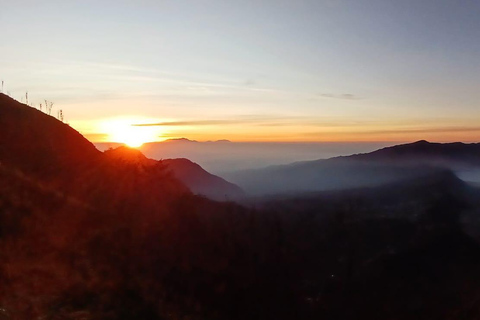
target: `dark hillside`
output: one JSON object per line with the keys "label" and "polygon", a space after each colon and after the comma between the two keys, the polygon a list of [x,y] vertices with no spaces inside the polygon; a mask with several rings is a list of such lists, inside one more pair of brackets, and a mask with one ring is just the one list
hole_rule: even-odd
{"label": "dark hillside", "polygon": [[[353,319],[361,318],[380,319],[456,319],[460,313],[470,320],[480,315],[480,309],[475,305],[480,293],[475,287],[480,283],[480,249],[478,242],[466,235],[466,228],[480,229],[478,221],[474,223],[462,219],[471,208],[479,208],[480,190],[471,189],[450,172],[446,172],[382,187],[312,193],[289,198],[273,197],[266,201],[257,203],[257,208],[278,213],[285,228],[283,242],[291,245],[290,259],[298,259],[292,265],[298,266],[297,274],[302,274],[308,301],[315,310],[314,314],[322,315],[326,318]],[[298,247],[305,251],[298,252]]]}
{"label": "dark hillside", "polygon": [[[140,170],[129,162],[113,157],[106,156],[74,129],[58,120],[35,109],[20,103],[0,93],[0,161],[7,169],[16,170],[45,187],[54,188],[60,193],[94,202],[98,205],[113,205],[124,197],[135,195],[138,201],[143,201],[156,205],[172,196],[188,192],[188,189],[166,171],[164,166]],[[141,193],[136,191],[156,189],[156,195],[151,195],[152,191]]]}
{"label": "dark hillside", "polygon": [[40,111],[20,103],[4,94],[0,94],[0,160],[3,164],[14,166],[21,170],[43,178],[51,178],[58,175],[75,174],[76,170],[81,170],[99,160],[101,153],[95,147],[79,133],[71,127]]}
{"label": "dark hillside", "polygon": [[[138,153],[102,154],[75,131],[57,120],[8,98],[2,96],[2,149],[0,161],[0,283],[0,309],[4,317],[16,319],[48,318],[53,319],[173,319],[186,317],[203,318],[237,318],[242,315],[266,313],[255,306],[254,301],[263,300],[268,311],[280,300],[295,304],[291,290],[278,290],[289,286],[289,282],[277,282],[268,275],[276,257],[266,249],[271,247],[269,236],[274,231],[268,224],[252,234],[257,225],[251,223],[251,214],[241,207],[228,203],[221,204],[193,196],[186,187],[177,180],[162,163],[144,164],[145,158]],[[254,252],[258,252],[262,263],[254,262]],[[279,315],[286,308],[280,308],[272,313]]]}

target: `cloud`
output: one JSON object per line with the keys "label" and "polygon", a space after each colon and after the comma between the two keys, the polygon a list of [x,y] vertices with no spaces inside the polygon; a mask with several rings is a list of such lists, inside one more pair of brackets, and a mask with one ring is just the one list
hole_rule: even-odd
{"label": "cloud", "polygon": [[359,97],[354,95],[354,94],[347,93],[339,94],[325,93],[323,94],[319,94],[320,97],[327,98],[341,99],[350,100],[356,100],[360,99]]}
{"label": "cloud", "polygon": [[245,123],[252,124],[268,122],[275,122],[281,120],[292,120],[292,117],[269,115],[251,115],[240,115],[233,118],[221,119],[192,120],[168,121],[152,123],[136,123],[131,125],[134,126],[144,127],[151,126],[209,126],[214,125],[247,124]]}
{"label": "cloud", "polygon": [[204,126],[227,125],[250,125],[268,127],[291,126],[296,126],[300,125],[305,126],[328,127],[360,126],[372,123],[365,121],[346,121],[345,119],[325,118],[314,118],[302,116],[272,115],[264,115],[249,114],[245,115],[239,115],[233,118],[221,119],[191,120],[169,121],[146,123],[135,123],[130,125],[140,127],[163,126]]}
{"label": "cloud", "polygon": [[133,123],[132,126],[144,127],[153,126],[201,126],[224,125],[241,125],[246,124],[270,126],[303,124],[312,122],[312,118],[303,116],[278,115],[266,114],[245,114],[219,119],[191,120],[168,121],[148,123]]}
{"label": "cloud", "polygon": [[87,140],[92,141],[106,141],[109,136],[108,134],[98,133],[86,133],[88,134],[83,134],[83,135]]}
{"label": "cloud", "polygon": [[248,86],[252,86],[256,85],[256,81],[253,79],[247,79],[244,83],[244,85],[248,87]]}
{"label": "cloud", "polygon": [[[418,128],[420,127],[412,128],[403,128],[381,129],[375,129],[355,130],[353,127],[351,131],[347,129],[341,132],[334,132],[333,134],[352,135],[358,136],[379,135],[407,135],[411,134],[422,135],[432,134],[459,133],[480,133],[480,127],[464,127],[454,126],[448,127],[442,127]],[[304,133],[306,135],[310,136],[314,136],[321,135],[326,133],[325,131],[318,131],[314,132]],[[332,131],[327,133],[332,134]]]}
{"label": "cloud", "polygon": [[132,124],[132,126],[142,127],[155,126],[201,126],[216,125],[233,124],[237,124],[242,122],[242,120],[196,120],[192,121],[178,121],[151,123],[146,123]]}
{"label": "cloud", "polygon": [[397,134],[420,133],[438,133],[469,132],[480,132],[480,127],[436,127],[434,128],[421,128],[403,129],[381,130],[373,130],[365,133],[388,134]]}

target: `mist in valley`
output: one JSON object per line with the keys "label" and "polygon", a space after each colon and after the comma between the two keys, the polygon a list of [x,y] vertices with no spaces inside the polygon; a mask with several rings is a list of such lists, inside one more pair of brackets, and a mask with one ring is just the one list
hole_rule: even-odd
{"label": "mist in valley", "polygon": [[[370,152],[380,148],[397,144],[397,142],[315,142],[308,143],[296,142],[237,142],[223,141],[199,142],[186,139],[178,139],[152,143],[146,143],[138,149],[149,158],[156,159],[186,158],[197,163],[211,173],[222,176],[227,173],[249,169],[263,168],[268,166],[288,164],[293,162],[323,159],[339,156]],[[119,147],[117,143],[94,143],[99,150],[103,151],[111,147]]]}

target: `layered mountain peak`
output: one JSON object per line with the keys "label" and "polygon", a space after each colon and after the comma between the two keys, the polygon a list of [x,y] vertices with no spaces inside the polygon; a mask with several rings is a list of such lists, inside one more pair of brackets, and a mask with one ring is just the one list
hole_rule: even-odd
{"label": "layered mountain peak", "polygon": [[416,142],[384,148],[370,153],[357,155],[349,158],[373,161],[381,161],[424,162],[431,164],[444,164],[446,163],[460,165],[469,165],[480,166],[480,143],[463,143],[459,142],[449,143],[433,143],[425,140],[421,140]]}

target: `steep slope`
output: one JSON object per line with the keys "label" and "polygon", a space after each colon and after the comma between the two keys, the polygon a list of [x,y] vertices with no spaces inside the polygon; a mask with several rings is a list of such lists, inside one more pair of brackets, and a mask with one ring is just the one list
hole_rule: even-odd
{"label": "steep slope", "polygon": [[142,170],[153,167],[160,167],[164,168],[185,185],[195,194],[205,196],[211,199],[220,201],[231,200],[237,200],[244,197],[243,191],[237,186],[217,176],[211,174],[198,165],[187,159],[168,159],[158,161],[146,158],[139,150],[123,146],[113,149],[109,149],[104,152],[107,157],[123,163],[131,164]]}
{"label": "steep slope", "polygon": [[4,94],[0,94],[0,161],[5,164],[13,166],[38,177],[55,177],[60,175],[73,174],[78,170],[84,169],[100,159],[102,155],[94,146],[79,133],[71,127],[40,111],[18,102]]}
{"label": "steep slope", "polygon": [[[153,206],[160,205],[160,202],[168,202],[168,199],[190,191],[161,166],[147,170],[141,170],[124,161],[106,156],[74,129],[51,116],[16,101],[5,95],[0,94],[0,162],[7,168],[12,171],[16,170],[45,187],[57,190],[70,196],[84,199],[101,206],[112,206],[126,199],[145,202]],[[142,194],[131,194],[131,190],[149,190]],[[158,194],[154,197],[151,193]]]}
{"label": "steep slope", "polygon": [[193,193],[206,196],[212,199],[221,201],[226,200],[235,200],[243,198],[245,196],[243,191],[240,187],[206,171],[199,165],[187,159],[181,158],[179,159],[168,159],[161,161],[164,164],[172,171],[175,177],[176,177],[192,190]]}

